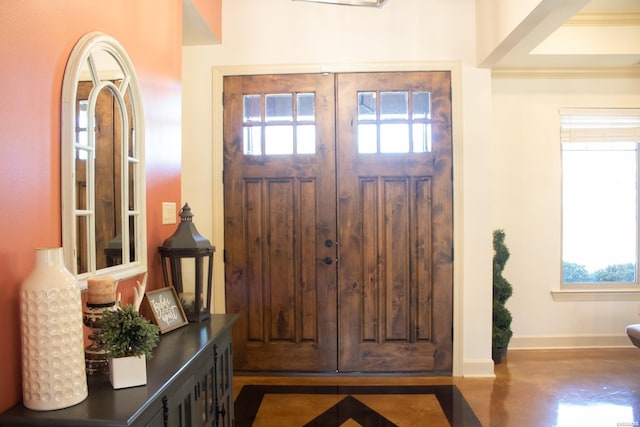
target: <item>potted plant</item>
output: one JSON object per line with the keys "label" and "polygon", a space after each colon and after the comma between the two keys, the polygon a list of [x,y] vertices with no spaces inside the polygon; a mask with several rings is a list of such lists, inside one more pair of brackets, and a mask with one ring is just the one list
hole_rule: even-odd
{"label": "potted plant", "polygon": [[157,345],[159,338],[159,328],[151,323],[140,314],[133,305],[126,305],[113,310],[105,311],[101,318],[102,336],[102,346],[109,359],[109,378],[114,389],[123,388],[146,384],[146,359],[152,358],[152,351]]}
{"label": "potted plant", "polygon": [[493,231],[493,246],[494,250],[493,265],[493,293],[492,356],[495,363],[501,363],[502,358],[506,353],[508,345],[512,336],[511,324],[512,320],[512,315],[505,305],[506,301],[510,298],[513,292],[512,286],[503,276],[503,271],[510,254],[508,249],[504,242],[505,238],[504,230],[498,229]]}

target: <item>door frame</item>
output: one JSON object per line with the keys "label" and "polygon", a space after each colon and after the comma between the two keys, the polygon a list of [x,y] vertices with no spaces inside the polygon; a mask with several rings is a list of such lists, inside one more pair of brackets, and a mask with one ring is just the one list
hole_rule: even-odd
{"label": "door frame", "polygon": [[[223,110],[222,99],[224,77],[238,75],[316,73],[381,72],[438,71],[449,71],[451,75],[452,139],[454,177],[462,174],[462,93],[462,63],[454,61],[434,62],[393,63],[367,63],[348,65],[330,65],[310,64],[294,65],[226,66],[212,67],[212,99],[218,101],[212,102],[212,176],[214,177],[212,185],[212,206],[224,206],[224,189],[222,180],[223,162]],[[453,357],[452,376],[463,376],[463,355],[462,348],[464,332],[462,305],[462,263],[460,262],[462,250],[458,250],[453,262]],[[463,221],[462,208],[462,179],[453,179],[453,248],[463,248],[462,229]],[[215,287],[214,294],[214,308],[216,312],[225,312],[225,282],[223,256],[218,256],[214,259],[214,283],[223,284]],[[214,243],[218,248],[224,248],[224,208],[212,210],[213,236],[219,236]]]}

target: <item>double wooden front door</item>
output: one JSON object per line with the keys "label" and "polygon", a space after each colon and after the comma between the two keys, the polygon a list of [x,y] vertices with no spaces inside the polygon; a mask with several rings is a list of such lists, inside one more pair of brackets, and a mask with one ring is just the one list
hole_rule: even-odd
{"label": "double wooden front door", "polygon": [[234,367],[242,371],[366,371],[371,372],[450,371],[452,360],[452,176],[450,74],[446,72],[407,72],[240,76],[224,78],[225,274],[227,313],[241,313],[234,331]]}

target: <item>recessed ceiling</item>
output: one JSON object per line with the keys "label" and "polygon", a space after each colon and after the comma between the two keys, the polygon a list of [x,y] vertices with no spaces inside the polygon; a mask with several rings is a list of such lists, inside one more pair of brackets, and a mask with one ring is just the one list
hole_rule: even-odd
{"label": "recessed ceiling", "polygon": [[561,8],[550,9],[545,16],[532,24],[508,53],[490,65],[492,69],[519,68],[587,68],[591,69],[602,68],[637,68],[640,73],[640,2],[636,0],[593,0],[580,9],[572,11],[570,1]]}

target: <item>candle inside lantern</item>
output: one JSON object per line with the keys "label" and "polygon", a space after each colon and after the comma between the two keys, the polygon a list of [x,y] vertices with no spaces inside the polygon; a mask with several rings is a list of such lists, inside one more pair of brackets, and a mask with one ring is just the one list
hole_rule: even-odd
{"label": "candle inside lantern", "polygon": [[114,303],[116,298],[116,282],[114,278],[110,276],[106,276],[104,277],[94,278],[88,279],[87,285],[88,287],[87,304],[97,304],[99,305],[104,304]]}
{"label": "candle inside lantern", "polygon": [[187,313],[195,313],[195,293],[191,292],[184,292],[180,294],[181,303],[186,314]]}

